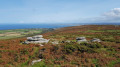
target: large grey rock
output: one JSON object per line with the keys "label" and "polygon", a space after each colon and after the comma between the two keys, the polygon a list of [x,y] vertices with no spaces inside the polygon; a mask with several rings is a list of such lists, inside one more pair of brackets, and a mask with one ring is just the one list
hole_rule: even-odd
{"label": "large grey rock", "polygon": [[85,37],[77,37],[76,40],[80,40],[87,39]]}
{"label": "large grey rock", "polygon": [[27,37],[27,40],[32,40],[34,38],[30,37]]}
{"label": "large grey rock", "polygon": [[94,38],[90,41],[93,42],[101,42],[101,40],[97,38]]}
{"label": "large grey rock", "polygon": [[72,42],[68,40],[64,42],[69,43]]}
{"label": "large grey rock", "polygon": [[37,36],[33,36],[33,38],[42,38],[44,36],[42,35],[35,35]]}
{"label": "large grey rock", "polygon": [[67,41],[61,41],[61,43],[70,43],[72,41],[69,40],[65,40]]}
{"label": "large grey rock", "polygon": [[41,37],[44,37],[41,35],[37,35],[32,37],[27,37],[27,40],[23,43],[27,44],[32,43],[48,43],[49,41],[49,39],[45,39]]}
{"label": "large grey rock", "polygon": [[41,38],[44,36],[40,36],[39,34],[39,36],[27,37],[27,40],[31,41],[35,41],[42,40],[45,38]]}
{"label": "large grey rock", "polygon": [[85,42],[87,42],[86,38],[84,37],[77,37],[76,40],[78,43]]}

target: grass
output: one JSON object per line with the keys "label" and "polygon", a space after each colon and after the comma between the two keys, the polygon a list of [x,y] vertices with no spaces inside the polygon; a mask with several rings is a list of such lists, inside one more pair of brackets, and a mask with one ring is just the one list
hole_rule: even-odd
{"label": "grass", "polygon": [[[38,53],[39,49],[38,47],[34,47],[34,55],[30,56],[28,60],[20,65],[22,67],[28,67],[28,64],[31,59],[35,57],[36,57],[37,53]],[[43,62],[40,64],[43,64],[44,60]],[[36,67],[38,65],[37,63]],[[33,67],[33,66],[32,65],[32,67]]]}
{"label": "grass", "polygon": [[[63,66],[66,67],[70,67],[70,65],[77,65],[86,67],[90,66],[91,67],[105,67],[103,66],[110,67],[114,67],[115,65],[120,63],[119,54],[119,48],[117,47],[120,47],[119,43],[116,43],[116,41],[120,39],[120,38],[118,34],[119,32],[120,34],[120,30],[115,28],[107,27],[104,30],[104,27],[97,27],[99,28],[92,26],[95,28],[93,29],[84,28],[68,29],[62,30],[62,33],[61,31],[54,34],[54,32],[50,33],[49,31],[48,35],[46,32],[46,36],[43,37],[50,39],[53,39],[53,41],[57,41],[60,43],[56,45],[51,44],[51,42],[47,43],[49,44],[44,44],[45,52],[43,52],[43,58],[44,60],[40,62],[36,63],[33,66],[27,65],[30,64],[32,60],[37,59],[38,59],[38,56],[36,56],[40,53],[38,53],[39,49],[43,49],[41,47],[39,48],[35,47],[35,46],[30,48],[32,49],[33,47],[32,55],[31,55],[26,52],[25,54],[27,58],[27,60],[23,62],[19,63],[22,64],[18,66],[23,67],[54,67],[59,67]],[[85,37],[89,41],[94,38],[98,38],[103,42],[99,43],[94,42],[82,43],[78,44],[76,41],[76,37],[83,37],[81,36]],[[5,50],[1,50],[0,52],[6,53],[4,52],[9,52],[10,51],[6,51],[6,48],[2,46],[0,46],[1,49],[5,48]],[[22,35],[29,35],[32,31],[31,32],[30,32],[26,30],[25,31]],[[61,41],[68,41],[66,40],[72,41],[70,43],[64,42],[66,43],[61,43]],[[34,32],[38,33],[41,31],[33,31]],[[4,43],[6,44],[10,43],[8,42]],[[22,46],[24,45],[19,45],[19,47]],[[110,30],[110,29],[114,29],[115,30]],[[5,44],[1,42],[3,44],[3,45]],[[85,30],[87,29],[88,31]],[[15,43],[11,44],[12,45]],[[2,62],[3,58],[1,61]],[[9,32],[11,32],[10,30]],[[45,35],[44,33],[43,35]],[[23,52],[22,54],[24,54]],[[28,58],[29,56],[29,60]],[[18,31],[17,32],[18,34]],[[3,54],[2,55],[3,57]]]}
{"label": "grass", "polygon": [[22,29],[8,30],[0,30],[0,40],[7,39],[17,38],[22,37],[26,37],[35,35],[44,33],[49,31],[53,31],[55,29],[48,29],[42,28],[44,29],[40,28],[42,29]]}
{"label": "grass", "polygon": [[98,63],[98,59],[93,59],[92,61],[94,65],[95,63],[95,67],[99,67]]}
{"label": "grass", "polygon": [[89,30],[85,32],[94,32],[92,33],[99,32],[120,32],[120,30]]}
{"label": "grass", "polygon": [[13,36],[15,37],[11,36],[0,36],[0,39],[10,39],[15,38],[24,37],[24,35],[19,35],[21,36]]}
{"label": "grass", "polygon": [[43,30],[44,29],[18,29],[14,30],[0,30],[0,39],[7,39],[16,38],[23,37],[27,36],[41,33]]}
{"label": "grass", "polygon": [[108,66],[109,67],[114,67],[115,64],[119,64],[120,63],[120,59],[115,60],[117,61],[111,61]]}

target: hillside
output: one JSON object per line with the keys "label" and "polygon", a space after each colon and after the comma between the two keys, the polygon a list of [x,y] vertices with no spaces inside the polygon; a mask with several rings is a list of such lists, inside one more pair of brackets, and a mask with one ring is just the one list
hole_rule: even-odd
{"label": "hillside", "polygon": [[[55,31],[45,33],[41,34],[47,39],[50,39],[49,43],[45,44],[44,42],[43,45],[45,46],[39,46],[39,44],[29,44],[27,45],[20,43],[26,40],[26,38],[20,38],[5,40],[1,40],[0,43],[0,66],[3,67],[15,67],[13,66],[22,67],[77,67],[75,66],[80,67],[119,67],[120,63],[120,26],[108,25],[85,25],[81,26],[77,26],[61,28],[55,30]],[[77,37],[86,37],[86,38],[88,42],[77,43],[76,40]],[[36,63],[32,66],[31,64],[32,60],[39,59],[39,58],[43,60],[42,61],[38,63]],[[100,42],[90,42],[91,38],[92,40],[94,38],[98,38],[102,41]]]}
{"label": "hillside", "polygon": [[6,39],[17,38],[30,36],[39,34],[44,33],[48,31],[52,31],[54,29],[51,29],[47,28],[49,29],[45,28],[41,28],[39,29],[20,29],[6,30],[0,30],[0,40]]}
{"label": "hillside", "polygon": [[[43,54],[44,58],[45,58],[48,65],[58,66],[69,67],[73,67],[77,66],[82,67],[109,67],[118,66],[116,65],[120,63],[120,30],[120,26],[106,25],[87,25],[83,26],[78,26],[62,28],[55,30],[57,31],[51,32],[45,34],[43,35],[47,37],[45,38],[50,38],[54,40],[56,40],[60,42],[58,45],[53,44],[55,45],[45,44],[47,45],[43,47],[46,48],[46,52],[44,53]],[[83,37],[83,36],[87,38],[87,40],[91,40],[93,38],[98,38],[102,40],[102,42],[98,43],[82,43],[80,44],[76,43],[76,38],[79,37]],[[61,43],[63,40],[64,42],[65,43]],[[70,44],[69,42],[65,42],[66,41],[70,41]]]}

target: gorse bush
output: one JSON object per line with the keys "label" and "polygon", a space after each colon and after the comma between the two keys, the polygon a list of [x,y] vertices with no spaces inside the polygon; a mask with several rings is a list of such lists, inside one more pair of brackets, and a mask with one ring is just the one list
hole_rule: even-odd
{"label": "gorse bush", "polygon": [[88,50],[89,49],[85,46],[81,46],[79,45],[78,44],[77,49],[80,53],[87,52]]}
{"label": "gorse bush", "polygon": [[116,40],[114,39],[101,39],[104,41],[112,42],[116,42]]}
{"label": "gorse bush", "polygon": [[22,55],[23,53],[24,55],[29,53],[28,50],[29,49],[24,49],[20,51]]}
{"label": "gorse bush", "polygon": [[103,46],[101,44],[97,43],[82,43],[79,45],[80,44],[70,43],[66,43],[64,46],[63,52],[67,53],[68,54],[73,54],[71,53],[77,51],[78,53],[82,53],[86,52],[91,53],[96,53],[97,51],[93,49],[100,48]]}
{"label": "gorse bush", "polygon": [[99,48],[103,47],[101,44],[96,42],[97,43],[88,43],[84,42],[79,45],[84,45],[91,48]]}
{"label": "gorse bush", "polygon": [[2,58],[2,54],[0,54],[0,58]]}
{"label": "gorse bush", "polygon": [[77,48],[78,52],[81,53],[87,52],[88,53],[97,53],[97,51],[93,49],[83,45],[78,45]]}
{"label": "gorse bush", "polygon": [[54,46],[53,47],[53,51],[56,51],[60,48],[58,47],[60,46],[56,45]]}
{"label": "gorse bush", "polygon": [[4,60],[0,59],[0,63],[4,63]]}
{"label": "gorse bush", "polygon": [[75,51],[76,48],[73,44],[67,43],[68,44],[64,45],[64,51],[69,54],[70,54]]}

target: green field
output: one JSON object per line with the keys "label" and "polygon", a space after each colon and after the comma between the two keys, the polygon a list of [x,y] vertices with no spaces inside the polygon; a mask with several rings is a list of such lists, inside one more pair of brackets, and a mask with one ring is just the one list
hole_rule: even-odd
{"label": "green field", "polygon": [[21,37],[30,36],[40,34],[47,31],[51,30],[53,29],[17,29],[13,30],[0,30],[0,39],[8,39]]}

